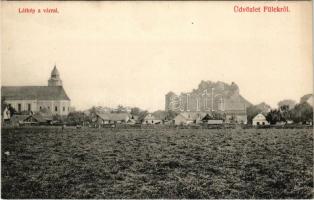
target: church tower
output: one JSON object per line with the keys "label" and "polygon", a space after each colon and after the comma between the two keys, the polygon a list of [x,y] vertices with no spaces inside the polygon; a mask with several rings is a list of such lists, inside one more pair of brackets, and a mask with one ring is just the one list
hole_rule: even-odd
{"label": "church tower", "polygon": [[48,86],[62,86],[62,80],[60,79],[60,75],[58,69],[57,71],[56,65],[55,65],[51,73],[51,76],[49,80],[48,81]]}

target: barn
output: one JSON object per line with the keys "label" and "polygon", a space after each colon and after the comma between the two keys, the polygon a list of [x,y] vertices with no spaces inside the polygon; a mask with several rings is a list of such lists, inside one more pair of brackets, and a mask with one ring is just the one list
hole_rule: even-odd
{"label": "barn", "polygon": [[109,124],[113,124],[126,123],[130,120],[131,116],[127,113],[97,113],[95,117],[93,118],[93,122],[99,124],[97,125]]}

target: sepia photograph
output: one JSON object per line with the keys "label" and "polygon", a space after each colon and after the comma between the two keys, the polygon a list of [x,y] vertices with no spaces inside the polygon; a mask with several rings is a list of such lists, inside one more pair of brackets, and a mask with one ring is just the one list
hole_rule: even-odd
{"label": "sepia photograph", "polygon": [[86,1],[1,1],[1,198],[6,199],[313,199],[313,102],[312,1]]}

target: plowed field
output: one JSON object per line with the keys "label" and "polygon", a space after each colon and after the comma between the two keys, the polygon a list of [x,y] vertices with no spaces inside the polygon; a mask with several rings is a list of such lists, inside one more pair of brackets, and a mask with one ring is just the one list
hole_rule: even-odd
{"label": "plowed field", "polygon": [[313,198],[313,129],[241,129],[219,130],[168,129],[162,130],[154,129],[150,130],[104,129],[73,129],[67,128],[63,130],[55,128],[21,128],[17,129],[2,129],[1,176],[2,198]]}

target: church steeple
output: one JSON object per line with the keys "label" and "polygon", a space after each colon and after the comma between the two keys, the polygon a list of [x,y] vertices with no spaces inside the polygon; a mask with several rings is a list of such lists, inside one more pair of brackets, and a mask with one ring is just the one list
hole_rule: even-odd
{"label": "church steeple", "polygon": [[57,65],[55,65],[51,73],[51,76],[49,80],[48,81],[48,86],[62,86],[62,80],[60,79],[60,75],[58,70],[56,66]]}

